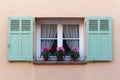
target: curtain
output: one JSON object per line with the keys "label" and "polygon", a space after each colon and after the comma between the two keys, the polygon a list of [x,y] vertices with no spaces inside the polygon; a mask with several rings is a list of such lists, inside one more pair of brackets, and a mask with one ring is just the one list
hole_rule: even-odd
{"label": "curtain", "polygon": [[[57,25],[53,24],[42,24],[41,27],[41,39],[43,38],[55,38],[57,33]],[[54,40],[46,39],[45,39],[41,40],[41,44],[42,51],[44,47],[50,47],[51,48],[54,42]]]}
{"label": "curtain", "polygon": [[[63,26],[63,30],[64,38],[69,38],[69,40],[66,40],[67,44],[70,49],[73,47],[79,48],[79,40],[77,40],[75,39],[74,41],[74,38],[79,38],[79,26],[78,25],[74,25],[68,24],[70,25],[65,25]],[[71,38],[72,40],[70,40]],[[73,39],[72,39],[72,38],[73,38]]]}

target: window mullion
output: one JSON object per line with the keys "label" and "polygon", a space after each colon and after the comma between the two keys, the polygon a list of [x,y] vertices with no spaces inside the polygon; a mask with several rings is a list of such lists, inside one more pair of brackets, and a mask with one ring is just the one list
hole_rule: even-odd
{"label": "window mullion", "polygon": [[58,24],[57,33],[58,31],[57,38],[57,46],[63,46],[63,43],[62,45],[63,41],[63,32],[62,27],[63,25],[62,24]]}

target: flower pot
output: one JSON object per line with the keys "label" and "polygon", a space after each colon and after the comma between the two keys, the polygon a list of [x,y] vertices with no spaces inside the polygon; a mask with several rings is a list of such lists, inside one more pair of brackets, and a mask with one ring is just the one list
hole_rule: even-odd
{"label": "flower pot", "polygon": [[62,56],[58,56],[57,59],[57,61],[62,61],[63,60]]}
{"label": "flower pot", "polygon": [[78,59],[74,57],[71,57],[72,62],[73,61],[76,61]]}
{"label": "flower pot", "polygon": [[49,58],[48,57],[44,57],[44,61],[48,61]]}
{"label": "flower pot", "polygon": [[57,59],[57,57],[55,56],[49,56],[49,60],[52,61],[56,61]]}

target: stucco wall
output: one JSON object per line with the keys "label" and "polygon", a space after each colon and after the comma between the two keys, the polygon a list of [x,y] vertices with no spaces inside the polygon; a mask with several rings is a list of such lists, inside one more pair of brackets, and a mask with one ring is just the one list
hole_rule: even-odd
{"label": "stucco wall", "polygon": [[[0,80],[120,80],[120,54],[120,36],[119,38],[120,32],[120,9],[120,1],[118,0],[70,0],[1,0],[0,5]],[[10,16],[24,16],[43,17],[70,17],[93,16],[111,16],[113,19],[113,61],[111,62],[99,62],[89,63],[85,65],[35,65],[31,63],[25,62],[11,62],[13,63],[8,62],[7,57],[7,50],[8,30],[7,32],[8,18]]]}

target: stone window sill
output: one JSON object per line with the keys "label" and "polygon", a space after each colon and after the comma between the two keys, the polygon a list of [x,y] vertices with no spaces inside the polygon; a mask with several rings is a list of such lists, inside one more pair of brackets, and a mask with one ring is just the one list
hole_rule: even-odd
{"label": "stone window sill", "polygon": [[82,65],[86,64],[86,61],[34,61],[34,64],[39,65],[60,65],[58,64],[63,65],[79,65],[84,64]]}

